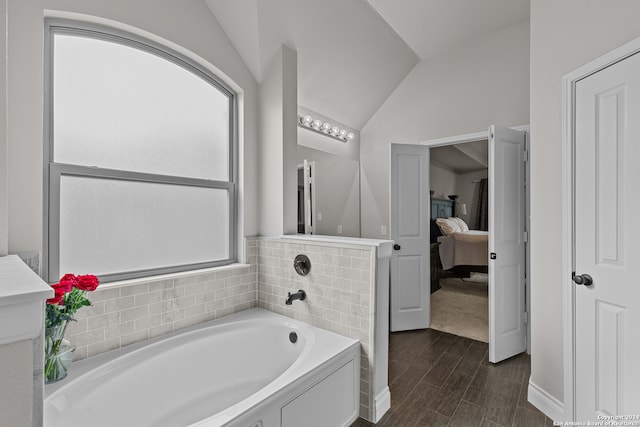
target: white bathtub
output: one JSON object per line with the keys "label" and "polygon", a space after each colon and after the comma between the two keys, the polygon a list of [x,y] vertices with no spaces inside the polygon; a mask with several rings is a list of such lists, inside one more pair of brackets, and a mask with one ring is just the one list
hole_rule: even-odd
{"label": "white bathtub", "polygon": [[[44,427],[154,426],[237,426],[258,427],[283,426],[348,426],[357,418],[359,406],[359,342],[265,310],[252,309],[163,338],[159,338],[74,363],[66,380],[46,386],[44,406]],[[294,331],[298,340],[293,344],[289,336]]]}

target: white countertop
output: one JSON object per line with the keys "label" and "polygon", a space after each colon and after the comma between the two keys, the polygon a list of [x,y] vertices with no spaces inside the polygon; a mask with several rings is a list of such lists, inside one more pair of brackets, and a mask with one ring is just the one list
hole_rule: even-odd
{"label": "white countertop", "polygon": [[20,340],[34,338],[39,334],[43,324],[44,300],[53,297],[54,293],[52,288],[35,273],[16,255],[0,257],[0,344],[3,344]]}
{"label": "white countertop", "polygon": [[53,289],[46,283],[34,272],[16,255],[8,255],[10,256],[0,257],[0,305],[5,305],[11,301],[21,301],[27,299],[33,299],[42,300],[53,297]]}

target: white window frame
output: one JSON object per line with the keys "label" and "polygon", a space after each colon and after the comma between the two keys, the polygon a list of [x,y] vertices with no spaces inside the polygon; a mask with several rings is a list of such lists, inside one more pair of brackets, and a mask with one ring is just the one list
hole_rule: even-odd
{"label": "white window frame", "polygon": [[[237,194],[238,172],[237,113],[237,94],[211,71],[179,52],[143,37],[124,31],[103,25],[59,18],[45,18],[45,54],[44,139],[44,207],[42,272],[44,279],[51,283],[56,282],[63,272],[59,271],[60,203],[60,182],[62,175],[108,179],[223,189],[229,192],[229,222],[230,220],[228,259],[207,262],[119,272],[100,276],[101,282],[107,282],[152,276],[226,265],[237,262],[238,205]],[[169,61],[196,75],[227,96],[229,100],[229,180],[225,181],[191,178],[59,163],[54,163],[53,122],[53,82],[54,34],[64,34],[90,38],[112,42],[147,52]]]}

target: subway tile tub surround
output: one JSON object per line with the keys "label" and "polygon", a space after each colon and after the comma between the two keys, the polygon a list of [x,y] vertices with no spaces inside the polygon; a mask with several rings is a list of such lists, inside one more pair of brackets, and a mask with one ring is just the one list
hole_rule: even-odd
{"label": "subway tile tub surround", "polygon": [[[77,322],[71,322],[65,335],[76,347],[75,360],[79,360],[255,307],[260,307],[361,341],[360,416],[370,421],[379,420],[391,404],[387,381],[388,307],[389,302],[388,283],[391,241],[301,235],[294,236],[246,238],[247,263],[144,280],[140,279],[103,286],[90,294],[92,306],[78,312]],[[297,254],[306,254],[312,263],[308,276],[298,276],[292,263]],[[288,292],[296,293],[300,288],[308,294],[304,301],[295,300],[290,306],[285,304]]]}
{"label": "subway tile tub surround", "polygon": [[[377,421],[388,408],[390,404],[387,382],[388,307],[389,299],[388,292],[389,258],[391,254],[391,241],[320,236],[293,235],[278,237],[262,237],[258,239],[258,306],[361,341],[361,353],[360,416],[370,421]],[[309,258],[311,265],[309,273],[305,276],[298,275],[294,268],[294,258],[302,253]],[[289,292],[293,293],[303,289],[307,295],[304,301],[292,301],[291,305],[284,304]]]}
{"label": "subway tile tub surround", "polygon": [[79,360],[184,328],[202,323],[257,306],[257,239],[245,239],[249,264],[240,264],[193,272],[180,273],[151,280],[133,280],[115,284],[105,284],[89,295],[92,306],[78,312],[75,322],[70,322],[65,336],[76,348],[74,360]]}

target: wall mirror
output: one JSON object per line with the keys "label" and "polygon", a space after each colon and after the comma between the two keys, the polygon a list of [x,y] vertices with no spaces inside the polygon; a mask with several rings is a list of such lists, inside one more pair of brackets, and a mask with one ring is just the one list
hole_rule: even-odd
{"label": "wall mirror", "polygon": [[[359,161],[351,158],[308,147],[300,144],[301,131],[299,134],[299,144],[297,150],[298,176],[298,233],[353,237],[360,237],[360,168]],[[306,131],[304,136],[309,136]]]}

